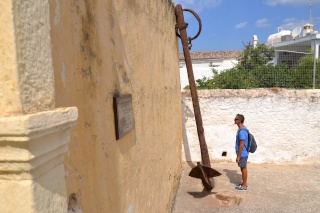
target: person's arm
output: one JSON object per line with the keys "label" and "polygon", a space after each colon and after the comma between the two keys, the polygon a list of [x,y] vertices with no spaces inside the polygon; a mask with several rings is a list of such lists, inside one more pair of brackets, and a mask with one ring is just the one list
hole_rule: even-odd
{"label": "person's arm", "polygon": [[239,162],[240,160],[241,155],[244,145],[244,140],[240,140],[239,147],[237,155],[236,162]]}

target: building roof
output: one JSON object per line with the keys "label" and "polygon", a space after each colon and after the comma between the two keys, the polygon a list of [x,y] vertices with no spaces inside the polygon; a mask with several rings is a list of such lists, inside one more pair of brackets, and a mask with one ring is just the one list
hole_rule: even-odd
{"label": "building roof", "polygon": [[[223,51],[208,51],[194,52],[190,52],[191,59],[194,60],[199,60],[218,59],[235,59],[239,57],[243,51],[244,50],[227,50]],[[179,59],[182,60],[184,60],[184,54],[182,53],[180,53]]]}

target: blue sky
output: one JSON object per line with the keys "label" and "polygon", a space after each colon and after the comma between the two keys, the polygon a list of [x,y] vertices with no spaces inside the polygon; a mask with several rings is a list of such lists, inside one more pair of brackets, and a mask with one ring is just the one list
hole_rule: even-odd
{"label": "blue sky", "polygon": [[[285,30],[292,30],[298,26],[303,27],[306,23],[310,23],[310,0],[171,0],[176,4],[181,4],[183,8],[188,8],[193,10],[200,16],[202,23],[202,30],[200,36],[196,39],[192,41],[192,47],[191,51],[233,50],[239,50],[243,49],[243,43],[251,42],[253,35],[257,35],[259,43],[265,43],[270,35],[278,32],[278,26]],[[312,0],[311,15],[311,21],[314,26],[314,30],[320,31],[320,0]],[[195,18],[188,12],[184,12],[185,20],[189,25],[187,29],[188,36],[192,37],[197,33],[198,25]],[[180,49],[181,47],[181,42],[179,39]]]}

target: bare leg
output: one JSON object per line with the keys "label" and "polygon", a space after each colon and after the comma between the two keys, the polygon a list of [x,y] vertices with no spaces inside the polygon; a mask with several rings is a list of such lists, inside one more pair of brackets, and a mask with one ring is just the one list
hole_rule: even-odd
{"label": "bare leg", "polygon": [[242,184],[242,188],[246,188],[247,186],[247,175],[248,171],[247,173],[247,167],[241,167],[242,179],[243,180]]}

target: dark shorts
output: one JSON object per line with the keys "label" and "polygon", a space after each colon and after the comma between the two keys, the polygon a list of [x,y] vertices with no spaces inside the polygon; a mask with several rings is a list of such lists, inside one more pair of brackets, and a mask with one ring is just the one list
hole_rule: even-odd
{"label": "dark shorts", "polygon": [[248,157],[241,157],[239,163],[238,161],[238,166],[242,168],[245,168],[247,165],[247,161]]}

